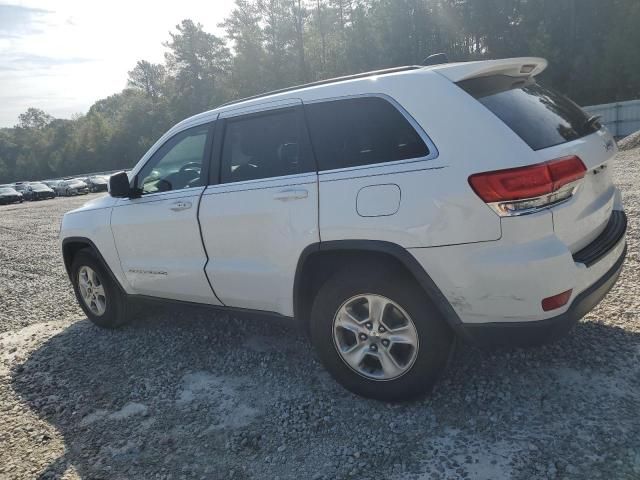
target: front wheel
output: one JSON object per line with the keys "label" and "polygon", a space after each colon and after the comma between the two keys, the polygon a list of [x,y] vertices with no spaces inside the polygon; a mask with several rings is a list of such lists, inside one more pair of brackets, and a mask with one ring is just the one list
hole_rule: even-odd
{"label": "front wheel", "polygon": [[312,341],[325,367],[339,383],[352,392],[366,397],[391,401],[408,399],[429,392],[445,368],[453,341],[453,335],[439,313],[432,305],[422,289],[403,270],[359,267],[345,269],[327,281],[320,289],[313,305],[311,319],[311,331]]}
{"label": "front wheel", "polygon": [[100,260],[88,250],[82,250],[74,257],[71,270],[73,287],[78,301],[85,314],[96,325],[106,328],[116,328],[128,323],[128,302],[125,295],[107,272]]}

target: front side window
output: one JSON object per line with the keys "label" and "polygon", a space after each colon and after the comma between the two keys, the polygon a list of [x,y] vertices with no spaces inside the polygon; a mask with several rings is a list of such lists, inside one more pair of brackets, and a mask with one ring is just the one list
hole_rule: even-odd
{"label": "front side window", "polygon": [[268,178],[309,172],[314,170],[313,159],[305,128],[300,119],[299,111],[295,108],[288,108],[229,119],[225,129],[221,163],[221,183],[226,183]]}
{"label": "front side window", "polygon": [[375,164],[394,161],[425,157],[429,155],[428,147],[410,123],[390,102],[378,97],[361,97],[314,103],[305,106],[312,142],[320,170],[327,170]]}
{"label": "front side window", "polygon": [[209,126],[205,125],[187,130],[178,134],[168,141],[158,150],[141,170],[138,175],[138,187],[143,195],[145,194],[178,190],[186,188],[196,187],[204,185],[203,172],[203,163]]}

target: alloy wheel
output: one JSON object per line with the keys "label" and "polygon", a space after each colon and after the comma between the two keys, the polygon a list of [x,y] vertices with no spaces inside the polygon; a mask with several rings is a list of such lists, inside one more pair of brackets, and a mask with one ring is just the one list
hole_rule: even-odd
{"label": "alloy wheel", "polygon": [[393,380],[405,374],[413,365],[417,356],[419,344],[417,331],[413,321],[405,310],[389,298],[374,294],[363,294],[351,298],[344,302],[338,310],[333,321],[333,336],[334,344],[342,360],[353,370],[360,375],[373,380]]}
{"label": "alloy wheel", "polygon": [[103,284],[98,274],[90,267],[85,265],[78,270],[78,285],[82,299],[85,304],[93,314],[100,316],[104,314],[106,310],[106,304],[107,300]]}

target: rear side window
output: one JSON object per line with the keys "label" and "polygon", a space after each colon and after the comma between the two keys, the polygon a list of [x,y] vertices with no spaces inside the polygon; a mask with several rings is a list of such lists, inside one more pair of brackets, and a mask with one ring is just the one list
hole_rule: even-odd
{"label": "rear side window", "polygon": [[541,85],[532,80],[525,80],[507,76],[492,76],[462,81],[458,83],[460,87],[479,101],[498,117],[535,151],[579,139],[597,131],[602,127],[597,120],[586,113],[577,105],[562,94]]}
{"label": "rear side window", "polygon": [[315,169],[313,159],[304,124],[300,120],[300,110],[295,107],[228,119],[225,130],[221,166],[221,182],[226,183],[275,177],[309,172]]}
{"label": "rear side window", "polygon": [[308,104],[305,107],[311,138],[320,171],[424,157],[430,153],[424,141],[405,117],[390,102],[378,97],[363,97]]}

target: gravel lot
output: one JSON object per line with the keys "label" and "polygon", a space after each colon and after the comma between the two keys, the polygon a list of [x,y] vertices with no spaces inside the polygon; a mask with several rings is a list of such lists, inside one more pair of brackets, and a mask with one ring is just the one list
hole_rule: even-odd
{"label": "gravel lot", "polygon": [[640,207],[640,149],[620,153],[615,169],[617,183],[622,186],[630,220],[628,262],[619,282],[602,304],[576,327],[568,338],[539,349],[485,351],[460,347],[446,376],[429,398],[405,404],[387,404],[355,397],[337,386],[319,365],[308,342],[284,323],[252,317],[231,317],[200,309],[182,310],[147,307],[132,325],[117,331],[105,331],[91,325],[76,305],[59,256],[56,238],[62,213],[83,203],[87,197],[64,199],[0,208],[0,478],[174,479],[364,479],[470,479],[640,478],[640,294],[637,220]]}

